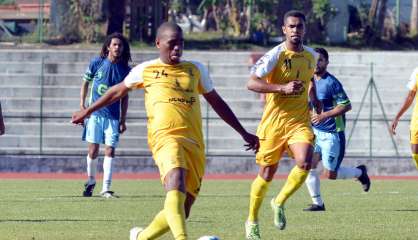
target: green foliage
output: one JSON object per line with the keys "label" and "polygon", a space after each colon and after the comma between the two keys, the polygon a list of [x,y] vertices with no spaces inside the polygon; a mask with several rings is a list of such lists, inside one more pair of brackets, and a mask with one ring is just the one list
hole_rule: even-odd
{"label": "green foliage", "polygon": [[15,4],[15,0],[0,0],[0,5],[4,5]]}
{"label": "green foliage", "polygon": [[334,17],[336,14],[336,9],[332,7],[330,2],[328,1],[330,0],[312,0],[312,5],[313,3],[312,10],[315,18],[319,20],[322,26],[325,26],[330,18]]}
{"label": "green foliage", "polygon": [[[159,180],[117,180],[113,182],[114,191],[121,197],[117,199],[104,199],[97,196],[101,186],[96,186],[96,196],[89,198],[81,197],[83,181],[77,180],[2,180],[1,189],[5,194],[0,194],[0,207],[1,217],[0,240],[26,239],[59,240],[127,239],[130,228],[134,226],[146,226],[162,208],[165,194]],[[275,196],[283,184],[283,180],[274,180],[260,209],[261,233],[264,239],[359,239],[382,240],[415,239],[418,234],[416,214],[417,210],[416,181],[409,180],[399,181],[383,181],[375,180],[369,193],[363,193],[359,183],[354,181],[335,181],[325,180],[321,182],[322,194],[327,208],[326,212],[314,213],[301,211],[311,202],[307,189],[303,186],[287,201],[286,210],[288,226],[285,231],[279,231],[273,226],[271,210],[269,206],[270,199]],[[251,180],[204,180],[201,193],[196,201],[187,224],[190,240],[205,235],[216,235],[225,240],[242,240],[244,235],[244,223],[248,213],[249,192]],[[165,240],[173,239],[169,233],[160,239]]]}

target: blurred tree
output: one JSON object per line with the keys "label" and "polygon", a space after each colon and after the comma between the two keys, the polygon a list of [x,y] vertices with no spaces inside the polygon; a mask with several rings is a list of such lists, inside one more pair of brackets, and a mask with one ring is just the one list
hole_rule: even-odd
{"label": "blurred tree", "polygon": [[386,16],[386,10],[387,0],[372,0],[369,12],[368,19],[368,26],[366,26],[366,29],[365,38],[373,44],[376,40],[381,39],[383,32],[385,16]]}
{"label": "blurred tree", "polygon": [[416,37],[418,33],[418,0],[412,0],[411,16],[410,21],[410,35]]}
{"label": "blurred tree", "polygon": [[123,33],[123,25],[125,17],[126,9],[126,0],[108,0],[107,7],[106,6],[107,12],[107,30],[106,34],[109,35],[115,32]]}
{"label": "blurred tree", "polygon": [[67,0],[51,0],[51,9],[49,33],[49,42],[58,43],[69,43],[79,41],[81,37],[80,36],[76,19],[75,18],[70,10],[71,6],[71,2]]}

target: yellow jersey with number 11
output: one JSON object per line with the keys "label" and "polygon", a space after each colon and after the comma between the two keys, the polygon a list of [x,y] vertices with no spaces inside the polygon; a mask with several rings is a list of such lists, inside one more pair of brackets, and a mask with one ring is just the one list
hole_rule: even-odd
{"label": "yellow jersey with number 11", "polygon": [[301,93],[288,95],[281,93],[268,93],[266,97],[266,103],[263,115],[256,134],[261,138],[272,138],[278,135],[288,134],[299,127],[310,126],[309,108],[308,89],[316,67],[318,54],[312,49],[303,45],[303,51],[297,52],[288,50],[283,42],[268,52],[261,58],[256,63],[251,70],[251,74],[255,75],[260,78],[265,79],[268,83],[277,84],[286,84],[294,80],[301,80],[303,83],[303,90]]}

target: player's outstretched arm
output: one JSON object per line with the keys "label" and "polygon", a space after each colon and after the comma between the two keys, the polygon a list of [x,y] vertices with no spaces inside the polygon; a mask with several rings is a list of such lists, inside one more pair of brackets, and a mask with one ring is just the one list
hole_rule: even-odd
{"label": "player's outstretched arm", "polygon": [[410,90],[408,93],[407,97],[405,99],[403,104],[401,108],[397,114],[395,118],[392,122],[391,127],[391,132],[394,136],[396,134],[396,130],[395,132],[398,123],[400,119],[405,112],[411,105],[415,97],[416,93],[416,91]]}
{"label": "player's outstretched arm", "polygon": [[254,74],[252,74],[247,84],[247,88],[252,91],[260,93],[275,93],[294,94],[302,92],[304,89],[303,82],[299,80],[294,80],[289,82],[289,83],[281,85],[282,84],[276,84],[268,83]]}
{"label": "player's outstretched arm", "polygon": [[87,108],[73,113],[72,118],[72,123],[77,124],[83,124],[85,118],[95,111],[116,101],[124,97],[129,92],[129,88],[126,86],[124,82],[122,82],[116,85],[115,85],[106,91],[106,93],[95,102]]}
{"label": "player's outstretched arm", "polygon": [[203,94],[204,97],[212,107],[219,116],[234,129],[239,133],[247,144],[245,146],[248,148],[245,150],[253,150],[257,152],[259,148],[259,141],[258,137],[254,135],[247,132],[243,127],[230,108],[225,102],[218,94],[215,89],[210,92]]}

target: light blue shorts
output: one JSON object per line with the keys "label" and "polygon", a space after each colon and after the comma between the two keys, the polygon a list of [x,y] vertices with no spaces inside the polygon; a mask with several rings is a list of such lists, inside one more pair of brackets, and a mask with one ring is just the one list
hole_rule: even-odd
{"label": "light blue shorts", "polygon": [[338,133],[333,133],[325,132],[318,130],[314,128],[315,139],[315,143],[314,152],[320,154],[324,168],[330,171],[338,171],[341,163],[344,156],[345,148],[345,139],[344,132]]}
{"label": "light blue shorts", "polygon": [[116,148],[119,141],[119,121],[117,120],[110,119],[103,117],[92,115],[85,122],[82,140],[91,143],[99,144],[103,144]]}

